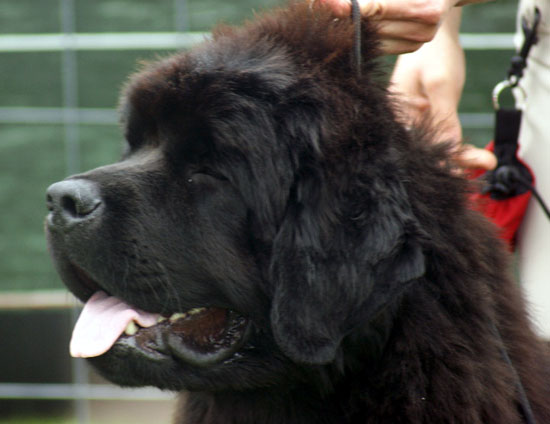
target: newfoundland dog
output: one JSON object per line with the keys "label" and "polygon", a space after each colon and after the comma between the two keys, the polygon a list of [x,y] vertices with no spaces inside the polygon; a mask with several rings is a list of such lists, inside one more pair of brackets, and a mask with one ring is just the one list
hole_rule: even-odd
{"label": "newfoundland dog", "polygon": [[491,225],[469,207],[467,183],[454,171],[448,148],[420,131],[400,125],[377,63],[377,37],[368,21],[361,22],[362,70],[358,74],[354,54],[354,24],[351,19],[335,19],[326,9],[297,4],[266,14],[239,28],[218,27],[211,39],[194,49],[151,64],[129,79],[120,104],[127,148],[120,162],[70,177],[48,188],[47,236],[52,257],[65,285],[86,304],[74,331],[71,347],[72,356],[86,357],[105,376],[121,386],[152,386],[185,393],[176,423],[282,424],[287,423],[403,423],[520,424],[532,413],[539,423],[550,423],[550,370],[542,347],[531,331],[521,294],[510,277],[506,255]]}

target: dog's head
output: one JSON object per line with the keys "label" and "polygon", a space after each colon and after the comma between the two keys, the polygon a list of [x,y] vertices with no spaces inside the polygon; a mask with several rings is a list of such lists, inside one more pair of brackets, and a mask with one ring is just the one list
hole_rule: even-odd
{"label": "dog's head", "polygon": [[[364,76],[356,76],[352,57],[353,25],[345,20],[336,20],[324,9],[312,11],[304,4],[263,17],[241,29],[220,29],[211,40],[193,50],[151,65],[131,78],[125,90],[121,108],[128,150],[120,162],[68,178],[49,187],[47,230],[50,250],[63,281],[80,299],[102,310],[112,307],[124,310],[142,326],[114,338],[100,353],[86,354],[107,377],[120,384],[199,389],[242,388],[269,385],[296,377],[304,367],[330,364],[342,357],[342,341],[352,333],[365,330],[424,270],[420,230],[409,203],[399,164],[406,152],[406,134],[393,117],[383,86],[371,75],[377,46],[372,30],[364,21],[363,38]],[[105,312],[103,321],[90,317],[90,323],[103,323],[115,315]]]}

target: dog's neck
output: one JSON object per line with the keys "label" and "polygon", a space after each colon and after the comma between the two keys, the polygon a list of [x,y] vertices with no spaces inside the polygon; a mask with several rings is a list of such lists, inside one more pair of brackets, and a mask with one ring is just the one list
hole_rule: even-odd
{"label": "dog's neck", "polygon": [[[252,424],[279,424],[283,422],[294,424],[317,423],[335,424],[343,422],[342,417],[347,414],[342,408],[343,404],[339,394],[315,399],[312,395],[311,388],[307,387],[297,388],[286,392],[274,389],[262,391],[219,393],[190,393],[183,395],[184,399],[180,406],[180,413],[175,420],[175,424],[215,424],[219,423]],[[321,411],[319,407],[320,403],[324,406]]]}
{"label": "dog's neck", "polygon": [[[252,424],[278,424],[282,423],[297,424],[315,423],[338,424],[345,422],[354,422],[353,416],[361,409],[361,405],[349,405],[350,391],[361,391],[366,397],[367,393],[364,387],[358,387],[353,381],[359,373],[364,376],[364,383],[368,385],[369,375],[377,369],[377,363],[382,355],[392,327],[393,308],[388,308],[363,328],[358,329],[348,336],[343,344],[350,344],[347,349],[349,353],[346,358],[339,358],[333,363],[324,366],[312,367],[298,381],[304,381],[291,386],[283,384],[277,387],[260,390],[220,392],[191,392],[183,394],[179,411],[174,424],[215,424],[219,423]],[[361,343],[368,339],[370,344]],[[353,375],[349,374],[350,369],[354,370]],[[318,405],[324,405],[321,410]]]}

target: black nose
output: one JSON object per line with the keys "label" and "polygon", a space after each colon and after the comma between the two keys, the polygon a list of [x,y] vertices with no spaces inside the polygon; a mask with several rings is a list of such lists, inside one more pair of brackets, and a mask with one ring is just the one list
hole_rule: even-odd
{"label": "black nose", "polygon": [[81,223],[97,215],[102,203],[98,186],[93,182],[81,179],[71,179],[52,184],[47,190],[47,207],[50,212],[49,217],[49,224],[58,227],[69,227],[77,223]]}

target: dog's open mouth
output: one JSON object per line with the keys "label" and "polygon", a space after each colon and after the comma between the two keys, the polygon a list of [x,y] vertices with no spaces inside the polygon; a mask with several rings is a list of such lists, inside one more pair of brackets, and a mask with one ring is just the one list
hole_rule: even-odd
{"label": "dog's open mouth", "polygon": [[133,350],[152,359],[160,360],[170,356],[195,365],[205,366],[225,360],[234,354],[242,345],[247,336],[248,320],[243,316],[231,310],[212,307],[195,308],[186,312],[176,313],[168,317],[142,311],[117,298],[98,290],[87,302],[74,329],[70,347],[72,357],[93,357],[102,355],[115,346],[125,349]]}

